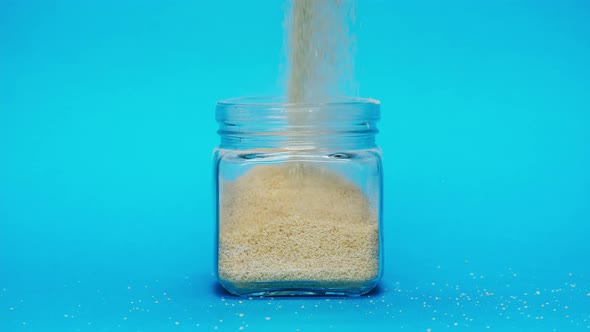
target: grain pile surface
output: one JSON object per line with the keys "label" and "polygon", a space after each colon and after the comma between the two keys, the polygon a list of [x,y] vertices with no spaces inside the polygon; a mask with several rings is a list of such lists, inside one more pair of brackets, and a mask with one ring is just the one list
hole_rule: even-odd
{"label": "grain pile surface", "polygon": [[378,276],[379,248],[378,217],[359,188],[335,173],[313,165],[298,163],[256,166],[235,181],[220,183],[219,277],[230,282],[302,281],[344,281],[357,282],[370,281]]}

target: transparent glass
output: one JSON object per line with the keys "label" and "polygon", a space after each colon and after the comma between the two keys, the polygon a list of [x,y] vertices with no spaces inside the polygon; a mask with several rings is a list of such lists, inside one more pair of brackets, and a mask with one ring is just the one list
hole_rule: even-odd
{"label": "transparent glass", "polygon": [[239,98],[218,102],[216,112],[221,142],[214,152],[215,192],[217,213],[216,272],[220,284],[231,293],[238,295],[360,295],[368,292],[376,286],[382,274],[382,169],[381,152],[375,141],[380,113],[378,100],[341,97],[333,102],[300,104],[286,103],[282,98]]}

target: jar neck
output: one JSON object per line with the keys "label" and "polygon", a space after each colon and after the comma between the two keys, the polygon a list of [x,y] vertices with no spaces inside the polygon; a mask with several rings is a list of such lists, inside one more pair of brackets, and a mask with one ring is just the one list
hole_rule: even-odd
{"label": "jar neck", "polygon": [[222,101],[217,104],[216,117],[219,127],[218,133],[221,137],[220,148],[245,150],[256,149],[275,149],[296,150],[319,149],[366,149],[376,147],[375,136],[378,132],[376,124],[379,119],[379,102],[371,99],[349,98],[341,98],[331,102],[323,103],[287,103],[279,98],[241,98]]}
{"label": "jar neck", "polygon": [[357,133],[353,134],[315,133],[308,135],[302,135],[286,133],[282,134],[251,134],[219,133],[222,135],[220,144],[220,148],[227,149],[249,150],[260,149],[308,150],[325,149],[335,150],[333,149],[351,150],[376,148],[374,133],[370,135]]}

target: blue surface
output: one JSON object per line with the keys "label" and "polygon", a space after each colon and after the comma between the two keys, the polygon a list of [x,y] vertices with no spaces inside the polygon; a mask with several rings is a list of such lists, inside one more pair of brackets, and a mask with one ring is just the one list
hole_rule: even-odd
{"label": "blue surface", "polygon": [[574,331],[590,329],[590,6],[587,1],[432,1],[359,1],[356,70],[361,95],[381,99],[383,116],[379,140],[385,154],[385,274],[380,289],[369,296],[358,298],[239,299],[218,290],[212,275],[214,225],[211,192],[211,152],[217,142],[214,106],[219,98],[281,94],[284,65],[282,21],[284,6],[280,1],[245,2],[31,1],[3,0],[0,4],[0,331],[183,331],[220,329],[311,331],[330,327],[340,331],[364,327],[418,330]]}

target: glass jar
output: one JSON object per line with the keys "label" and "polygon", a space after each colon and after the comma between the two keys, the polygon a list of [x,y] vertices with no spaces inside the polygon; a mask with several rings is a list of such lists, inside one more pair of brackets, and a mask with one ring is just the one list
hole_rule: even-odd
{"label": "glass jar", "polygon": [[238,295],[360,295],[368,292],[376,286],[382,274],[382,161],[380,148],[375,144],[376,124],[380,117],[380,104],[377,100],[356,98],[342,98],[326,103],[288,103],[282,98],[238,98],[217,102],[216,113],[221,141],[214,152],[217,231],[216,249],[217,255],[216,274],[221,285],[231,293]]}

